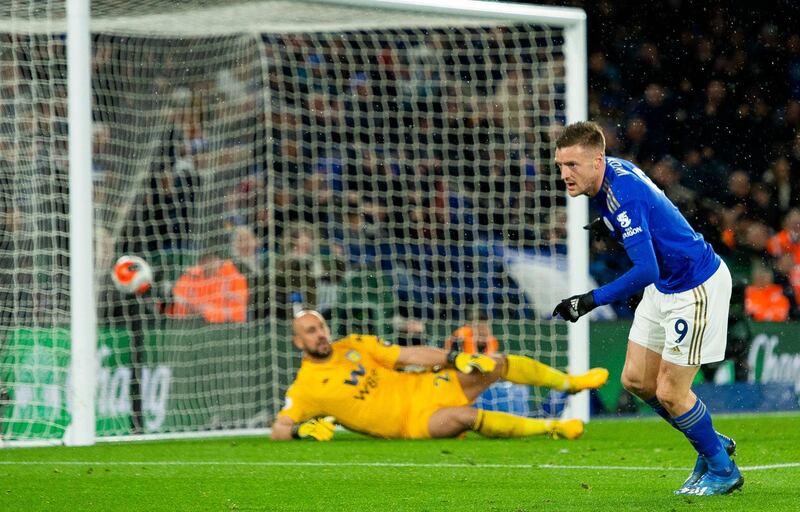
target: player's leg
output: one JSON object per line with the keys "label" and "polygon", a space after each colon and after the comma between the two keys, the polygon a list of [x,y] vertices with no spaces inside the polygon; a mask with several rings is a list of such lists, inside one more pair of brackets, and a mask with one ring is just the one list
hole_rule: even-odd
{"label": "player's leg", "polygon": [[442,438],[455,437],[468,430],[472,430],[488,437],[527,437],[541,435],[548,435],[570,439],[575,439],[583,433],[583,423],[579,420],[546,420],[523,417],[495,411],[486,411],[467,406],[461,407],[445,407],[434,412],[428,420],[428,430],[431,438]]}
{"label": "player's leg", "polygon": [[672,417],[673,426],[684,434],[698,453],[698,458],[691,474],[678,492],[682,494],[695,494],[695,488],[709,487],[701,482],[710,476],[728,492],[740,487],[743,481],[736,466],[731,457],[736,445],[731,439],[718,433],[714,428],[711,416],[705,405],[691,390],[691,385],[700,366],[680,366],[663,360],[657,383],[657,399]]}
{"label": "player's leg", "polygon": [[606,383],[608,378],[608,371],[604,368],[594,368],[583,374],[577,375],[570,375],[534,359],[526,356],[516,355],[507,355],[505,371],[502,378],[510,382],[532,386],[540,386],[573,393],[588,389],[597,389]]}
{"label": "player's leg", "polygon": [[698,453],[695,469],[678,494],[720,494],[729,492],[741,486],[744,481],[729,454],[735,449],[735,443],[717,433],[714,429],[711,416],[705,405],[691,390],[691,385],[700,365],[719,361],[724,357],[727,334],[728,307],[731,287],[730,275],[723,262],[718,271],[702,285],[683,293],[670,296],[665,304],[665,318],[663,325],[667,337],[657,381],[656,398],[673,419],[674,426],[684,434]]}
{"label": "player's leg", "polygon": [[654,286],[650,285],[645,289],[642,299],[637,307],[630,331],[626,357],[621,379],[624,388],[651,406],[653,410],[674,427],[671,416],[659,402],[656,396],[657,379],[665,346],[666,336],[663,324],[663,315],[659,302],[664,295],[658,293]]}
{"label": "player's leg", "polygon": [[621,380],[623,387],[629,392],[646,402],[660,415],[671,424],[671,417],[656,399],[657,379],[662,359],[661,354],[633,340],[629,340]]}

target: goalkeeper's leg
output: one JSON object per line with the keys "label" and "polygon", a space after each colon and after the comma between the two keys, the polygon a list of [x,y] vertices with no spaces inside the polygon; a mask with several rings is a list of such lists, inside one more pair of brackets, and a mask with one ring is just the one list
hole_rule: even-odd
{"label": "goalkeeper's leg", "polygon": [[526,437],[542,435],[547,435],[558,438],[575,439],[581,436],[584,430],[583,422],[577,419],[567,420],[546,420],[523,417],[501,412],[479,410],[470,406],[442,408],[433,413],[429,420],[429,433],[433,438],[454,437],[468,430],[472,430],[488,437]]}
{"label": "goalkeeper's leg", "polygon": [[597,389],[606,383],[608,378],[608,371],[603,368],[594,368],[583,374],[577,375],[567,374],[526,356],[512,355],[506,355],[502,378],[514,383],[546,387],[571,393],[575,393],[587,389]]}

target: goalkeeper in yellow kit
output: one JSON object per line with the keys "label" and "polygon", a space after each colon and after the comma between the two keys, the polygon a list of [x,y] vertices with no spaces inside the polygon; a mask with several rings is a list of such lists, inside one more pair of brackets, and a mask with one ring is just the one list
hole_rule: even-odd
{"label": "goalkeeper in yellow kit", "polygon": [[[334,420],[348,429],[377,437],[415,439],[454,437],[470,429],[488,437],[522,437],[546,434],[574,440],[584,432],[581,420],[550,420],[522,417],[500,412],[480,410],[469,406],[485,389],[500,378],[516,383],[553,388],[572,393],[600,387],[607,381],[608,371],[599,367],[581,375],[569,375],[524,356],[496,354],[491,356],[446,351],[431,347],[403,347],[384,342],[373,336],[354,334],[332,343],[329,327],[317,311],[305,310],[295,315],[293,343],[304,355],[302,364],[293,383],[287,391],[285,403],[272,427],[272,438],[276,440],[311,438],[324,441],[333,438]],[[432,369],[422,373],[397,372],[403,366],[419,366]]]}

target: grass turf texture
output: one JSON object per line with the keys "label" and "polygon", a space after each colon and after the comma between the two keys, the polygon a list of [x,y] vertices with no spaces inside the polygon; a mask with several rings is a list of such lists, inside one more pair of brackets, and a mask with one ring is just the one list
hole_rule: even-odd
{"label": "grass turf texture", "polygon": [[[748,510],[797,510],[800,505],[800,415],[719,417],[714,421],[718,429],[733,436],[739,444],[738,464],[742,467],[794,463],[791,467],[744,470],[745,489],[725,497],[676,497],[671,494],[688,474],[695,458],[685,438],[658,419],[594,420],[581,440],[571,441],[542,439],[494,440],[472,435],[463,440],[385,441],[339,432],[331,443],[318,443],[310,441],[278,443],[259,438],[245,438],[105,444],[82,448],[61,447],[0,450],[0,510],[16,511],[49,510],[216,510],[371,511],[396,510],[511,511],[568,510],[595,511]],[[548,466],[592,466],[596,468],[561,468]]]}

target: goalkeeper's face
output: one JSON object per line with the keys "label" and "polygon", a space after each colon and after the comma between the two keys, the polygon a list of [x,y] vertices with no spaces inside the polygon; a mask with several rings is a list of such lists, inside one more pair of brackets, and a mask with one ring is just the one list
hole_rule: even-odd
{"label": "goalkeeper's face", "polygon": [[602,184],[605,166],[604,154],[601,150],[580,145],[574,145],[556,149],[555,162],[560,171],[561,178],[566,185],[568,194],[572,197],[576,197],[580,195],[587,195],[591,197],[598,193]]}
{"label": "goalkeeper's face", "polygon": [[305,311],[295,318],[293,323],[294,333],[293,341],[296,347],[304,352],[310,357],[314,359],[326,359],[330,356],[332,351],[330,330],[324,318],[317,311]]}

